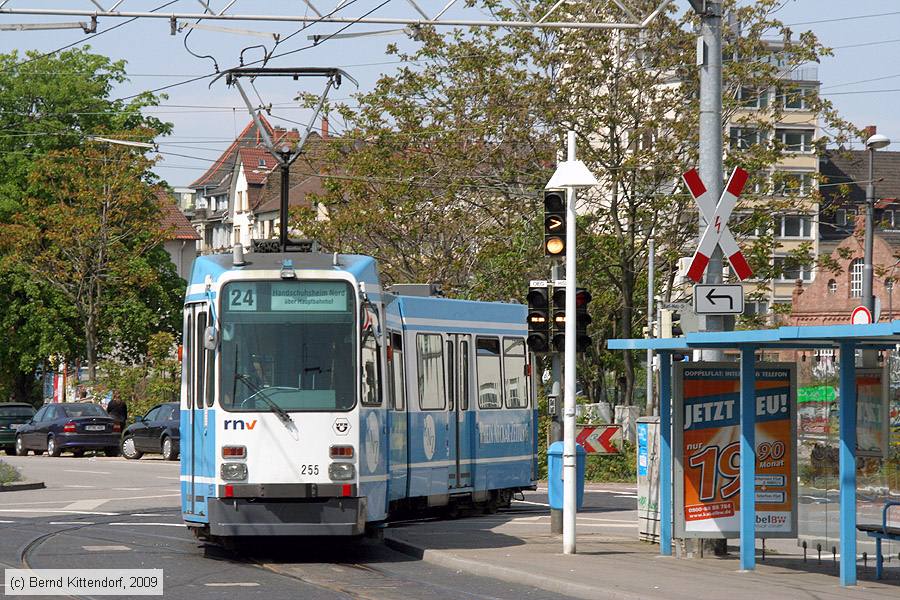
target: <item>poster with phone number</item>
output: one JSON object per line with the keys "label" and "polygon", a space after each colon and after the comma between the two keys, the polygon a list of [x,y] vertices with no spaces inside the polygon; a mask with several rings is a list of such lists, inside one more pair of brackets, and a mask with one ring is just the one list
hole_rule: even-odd
{"label": "poster with phone number", "polygon": [[[738,363],[684,363],[676,365],[675,384],[674,422],[676,533],[679,537],[738,537],[740,525],[740,376]],[[783,363],[758,363],[756,369],[755,433],[756,457],[756,537],[797,537],[796,444],[796,390],[795,365]]]}

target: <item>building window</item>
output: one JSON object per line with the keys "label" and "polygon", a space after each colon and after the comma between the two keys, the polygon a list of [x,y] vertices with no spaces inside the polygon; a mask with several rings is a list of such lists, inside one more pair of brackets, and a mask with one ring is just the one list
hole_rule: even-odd
{"label": "building window", "polygon": [[797,172],[778,172],[773,177],[775,194],[782,196],[804,196],[810,194],[813,188],[813,178],[811,173]]}
{"label": "building window", "polygon": [[896,226],[895,215],[895,211],[892,209],[882,211],[881,226],[886,229],[891,229]]}
{"label": "building window", "polygon": [[792,261],[788,262],[785,257],[774,257],[774,264],[776,275],[776,279],[780,281],[792,281],[801,280],[806,282],[811,281],[813,277],[812,268],[810,265],[799,265]]}
{"label": "building window", "polygon": [[837,292],[837,283],[835,279],[830,279],[828,282],[828,294],[831,295],[835,295]]}
{"label": "building window", "polygon": [[764,301],[747,301],[744,306],[744,316],[758,316],[767,314],[768,310],[768,302]]}
{"label": "building window", "polygon": [[730,139],[730,147],[734,149],[747,149],[754,145],[759,145],[762,140],[761,134],[758,129],[745,127],[731,127],[729,131]]}
{"label": "building window", "polygon": [[792,87],[779,90],[778,102],[784,108],[790,110],[809,110],[809,96],[811,91],[807,88],[797,87]]}
{"label": "building window", "polygon": [[856,259],[851,262],[849,269],[850,279],[850,297],[854,298],[858,298],[862,296],[863,268],[863,259]]}
{"label": "building window", "polygon": [[812,237],[812,217],[808,215],[786,215],[776,218],[776,231],[780,232],[780,237],[805,238]]}
{"label": "building window", "polygon": [[768,90],[749,87],[741,87],[738,93],[738,99],[742,107],[747,108],[765,108],[768,104]]}
{"label": "building window", "polygon": [[805,129],[776,129],[776,138],[783,146],[784,152],[811,152],[814,150],[813,145],[813,131]]}

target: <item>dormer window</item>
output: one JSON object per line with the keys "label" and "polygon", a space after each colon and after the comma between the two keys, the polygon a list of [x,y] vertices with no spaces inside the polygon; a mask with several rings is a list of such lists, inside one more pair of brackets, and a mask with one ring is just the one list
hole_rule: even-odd
{"label": "dormer window", "polygon": [[258,166],[261,167],[265,167],[266,165],[266,160],[263,158],[259,158],[258,162]]}

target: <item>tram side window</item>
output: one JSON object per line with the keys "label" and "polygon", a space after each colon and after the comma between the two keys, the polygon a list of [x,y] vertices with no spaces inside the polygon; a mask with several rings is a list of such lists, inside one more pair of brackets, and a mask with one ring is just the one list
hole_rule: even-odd
{"label": "tram side window", "polygon": [[478,389],[478,401],[480,409],[498,409],[502,407],[501,353],[499,338],[480,337],[476,337],[476,365]]}
{"label": "tram side window", "polygon": [[396,410],[405,410],[405,372],[404,355],[401,335],[397,333],[391,333],[391,339],[392,357],[390,363],[391,386],[393,407]]}
{"label": "tram side window", "polygon": [[418,334],[417,339],[417,356],[419,401],[421,410],[440,410],[446,407],[444,364],[441,334]]}
{"label": "tram side window", "polygon": [[206,397],[206,403],[207,407],[211,407],[214,401],[215,377],[215,354],[213,350],[203,350],[206,356],[206,357],[206,387],[205,391]]}
{"label": "tram side window", "polygon": [[202,312],[197,315],[195,341],[195,354],[197,362],[197,366],[195,379],[196,387],[195,397],[197,408],[203,408],[203,387],[205,380],[206,353],[203,342],[207,321],[207,316],[205,312]]}
{"label": "tram side window", "polygon": [[183,359],[182,366],[186,391],[186,404],[188,409],[193,408],[193,399],[192,356],[194,344],[193,318],[191,314],[188,314],[186,322],[184,346],[182,355]]}
{"label": "tram side window", "polygon": [[382,401],[382,395],[380,375],[380,358],[374,333],[366,336],[366,340],[362,349],[362,403],[368,405],[380,405]]}
{"label": "tram side window", "polygon": [[525,373],[526,365],[525,341],[520,338],[503,338],[504,348],[504,371],[507,408],[524,408],[528,407],[527,382]]}
{"label": "tram side window", "polygon": [[460,410],[468,410],[469,406],[469,389],[470,381],[469,372],[470,368],[469,361],[469,341],[462,341],[460,345],[460,369],[461,373],[459,393]]}

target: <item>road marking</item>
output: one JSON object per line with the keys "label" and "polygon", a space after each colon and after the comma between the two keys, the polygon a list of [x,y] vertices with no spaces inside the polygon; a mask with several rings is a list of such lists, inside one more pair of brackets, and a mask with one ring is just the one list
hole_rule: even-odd
{"label": "road marking", "polygon": [[94,525],[94,522],[82,521],[55,521],[47,524],[51,525]]}
{"label": "road marking", "polygon": [[550,506],[549,504],[524,500],[513,500],[513,502],[526,504],[533,505],[548,507]]}
{"label": "road marking", "polygon": [[0,524],[10,524],[15,523],[18,521],[6,520],[0,520]]}
{"label": "road marking", "polygon": [[96,474],[107,475],[111,475],[111,473],[110,472],[106,472],[87,470],[78,470],[64,469],[65,472],[80,473]]}
{"label": "road marking", "polygon": [[62,507],[66,510],[91,510],[97,508],[111,500],[109,499],[82,499]]}
{"label": "road marking", "polygon": [[132,549],[130,547],[121,545],[105,545],[107,546],[98,545],[96,546],[90,545],[88,546],[82,546],[83,550],[94,552],[117,551],[129,551]]}
{"label": "road marking", "polygon": [[261,584],[254,582],[235,582],[229,583],[221,582],[219,583],[205,583],[204,585],[208,587],[256,587]]}
{"label": "road marking", "polygon": [[116,526],[158,526],[181,527],[185,527],[184,523],[172,523],[150,522],[112,522],[107,525]]}
{"label": "road marking", "polygon": [[62,487],[69,488],[90,489],[94,489],[95,487],[96,486],[82,485],[66,485]]}
{"label": "road marking", "polygon": [[142,491],[148,488],[132,487],[115,487],[117,488],[112,488],[112,490],[117,491]]}
{"label": "road marking", "polygon": [[159,513],[139,513],[135,514],[132,514],[133,517],[161,517],[170,516],[165,514]]}
{"label": "road marking", "polygon": [[157,476],[157,478],[161,479],[170,480],[180,480],[180,477],[161,476]]}
{"label": "road marking", "polygon": [[0,512],[25,513],[37,514],[50,513],[75,514],[88,515],[111,516],[118,516],[120,513],[112,512],[98,512],[78,510],[54,509],[47,509],[38,508],[34,509],[0,509]]}

